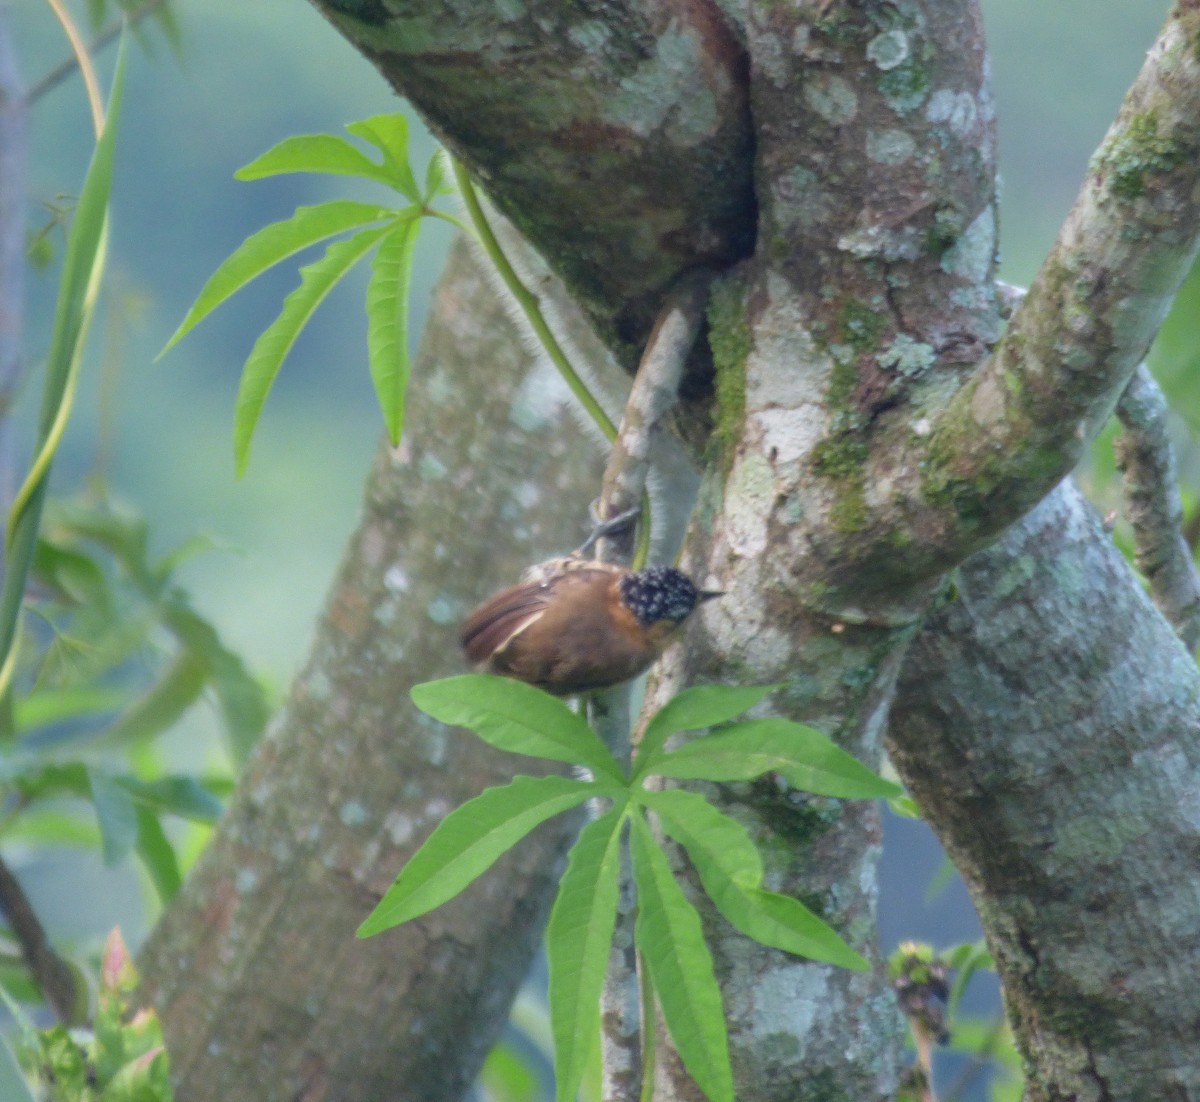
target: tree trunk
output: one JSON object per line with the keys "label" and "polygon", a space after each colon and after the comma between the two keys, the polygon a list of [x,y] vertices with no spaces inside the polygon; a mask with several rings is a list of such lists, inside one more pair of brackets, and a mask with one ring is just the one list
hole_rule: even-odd
{"label": "tree trunk", "polygon": [[412,684],[462,670],[455,634],[464,612],[490,589],[513,581],[527,564],[578,542],[600,467],[590,448],[580,448],[565,389],[545,365],[530,361],[476,259],[459,243],[440,282],[417,366],[406,439],[399,449],[381,448],[368,482],[363,516],[334,583],[308,662],[247,770],[211,844],[141,951],[145,989],[162,1013],[180,1102],[249,1102],[460,1098],[475,1077],[535,951],[574,825],[569,816],[548,824],[461,897],[425,918],[364,942],[353,934],[412,852],[447,812],[484,789],[538,764],[498,753],[464,732],[448,730],[416,712],[407,696]]}
{"label": "tree trunk", "polygon": [[[1197,763],[1176,733],[1195,726],[1195,669],[1127,572],[1098,557],[1101,538],[1065,492],[995,550],[964,567],[957,604],[947,574],[1020,520],[1069,471],[1126,386],[1200,243],[1200,7],[1180,0],[1100,151],[1048,262],[1003,335],[994,288],[994,139],[979,11],[973,2],[627,3],[313,0],[428,118],[570,287],[619,361],[631,367],[668,288],[697,268],[722,268],[709,312],[711,356],[694,355],[683,385],[679,429],[704,465],[704,486],[685,562],[703,585],[730,594],[704,609],[648,696],[653,704],[689,681],[780,682],[772,707],[825,730],[874,765],[906,649],[935,605],[903,686],[893,745],[912,787],[967,876],[997,958],[1037,1099],[1200,1098],[1184,963],[1194,957],[1195,879],[1166,871],[1195,852]],[[442,431],[459,446],[407,445],[437,483],[416,488],[399,521],[376,511],[380,481],[308,670],[192,888],[148,949],[186,1077],[219,1052],[233,1020],[260,1040],[240,1062],[278,1061],[268,1042],[305,1009],[304,984],[282,994],[290,922],[310,896],[323,902],[305,921],[330,925],[335,900],[357,895],[355,917],[381,888],[402,854],[386,835],[394,775],[377,768],[359,793],[334,734],[350,701],[368,729],[398,713],[396,647],[373,633],[401,617],[385,531],[412,515],[427,545],[404,564],[406,629],[420,632],[423,659],[406,677],[428,676],[473,571],[527,545],[484,524],[536,486],[525,467],[498,470],[483,502],[469,493],[485,420],[454,426],[448,391],[461,387],[460,416],[508,392],[493,371],[434,375]],[[899,1058],[897,1020],[882,972],[854,976],[747,944],[708,916],[727,1003],[739,1096],[756,1100],[891,1097]],[[864,952],[873,945],[877,813],[763,784],[724,787],[718,796],[764,840],[770,886],[802,895]],[[365,1025],[308,1026],[335,1096],[347,1098],[349,1067],[387,1039]],[[499,998],[468,1004],[478,1017],[449,1041],[463,992],[422,1005],[421,1038],[480,1052]],[[353,975],[343,946],[335,979],[313,1004],[415,988],[393,959]],[[459,769],[414,781],[404,831],[460,798]],[[699,1097],[670,1052],[658,1065],[658,1102]],[[448,541],[446,500],[480,511],[460,544]],[[231,965],[193,997],[186,969],[225,956]],[[1100,956],[1083,943],[1075,906],[1094,907]],[[262,975],[248,958],[268,932],[282,944]],[[1134,634],[1133,644],[1102,631],[1101,598]],[[444,732],[421,728],[420,762],[440,756]],[[1115,662],[1111,643],[1144,647],[1144,665]],[[268,872],[289,895],[256,911]],[[458,935],[490,950],[497,939],[478,925]],[[972,609],[993,608],[998,634],[972,622]],[[1082,694],[1093,676],[1107,679],[1093,709]],[[463,343],[479,341],[478,318],[462,315]],[[1029,577],[1034,546],[1056,569]],[[531,892],[547,890],[550,878],[525,865]],[[282,731],[295,730],[296,757],[280,755]],[[410,931],[417,959],[435,961],[427,942]],[[465,919],[450,907],[421,930]],[[189,1002],[211,1008],[192,1022],[182,1012]],[[300,788],[323,796],[298,812]],[[444,547],[462,547],[446,576]],[[291,1090],[304,1079],[289,1055]]]}

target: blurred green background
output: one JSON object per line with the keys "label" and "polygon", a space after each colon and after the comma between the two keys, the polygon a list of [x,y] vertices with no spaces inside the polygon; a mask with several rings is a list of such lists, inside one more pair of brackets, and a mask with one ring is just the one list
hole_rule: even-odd
{"label": "blurred green background", "polygon": [[[154,360],[213,268],[248,234],[300,205],[343,195],[371,197],[342,182],[299,176],[238,184],[232,172],[288,134],[340,130],[346,122],[399,108],[398,100],[371,67],[302,0],[175,0],[183,43],[178,57],[148,28],[153,55],[132,51],[118,153],[109,284],[74,417],[54,480],[64,493],[84,483],[99,463],[113,493],[145,512],[163,549],[199,532],[213,537],[223,549],[191,559],[182,570],[198,606],[279,697],[304,655],[323,596],[358,510],[361,487],[381,427],[367,373],[361,276],[333,293],[293,351],[269,399],[246,478],[234,479],[231,438],[234,395],[242,361],[296,279],[288,265],[243,291],[159,362]],[[999,121],[1001,172],[1001,273],[1009,282],[1028,284],[1082,181],[1087,164],[1167,12],[1168,0],[984,0]],[[79,857],[66,878],[53,863],[31,870],[31,886],[60,935],[88,939],[120,920],[134,944],[145,925],[137,876],[129,862],[116,872],[102,870],[98,858]],[[884,944],[890,948],[900,937],[923,937],[939,944],[978,936],[960,887],[929,902],[905,885],[924,884],[937,868],[939,854],[920,824],[891,824],[889,847],[907,852],[907,864],[889,861],[884,881]],[[80,81],[73,77],[37,101],[31,112],[31,202],[53,204],[79,186],[93,142]],[[31,87],[67,53],[60,29],[41,0],[20,0],[9,8],[24,80]],[[34,361],[44,353],[57,280],[53,268],[29,279],[27,348]],[[414,282],[416,332],[450,234],[432,222],[423,230]],[[1185,397],[1191,375],[1190,317],[1177,322],[1167,373]],[[194,750],[216,744],[215,721],[196,709],[176,739]],[[1181,466],[1190,482],[1197,462],[1180,420]],[[21,403],[30,445],[37,387]],[[421,167],[433,146],[421,133],[413,159]],[[95,906],[78,908],[80,875]],[[114,62],[110,50],[100,61],[106,78]]]}

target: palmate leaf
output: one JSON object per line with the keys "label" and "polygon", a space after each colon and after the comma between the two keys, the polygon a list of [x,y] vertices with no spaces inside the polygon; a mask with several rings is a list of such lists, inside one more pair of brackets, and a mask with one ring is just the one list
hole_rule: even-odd
{"label": "palmate leaf", "polygon": [[244,367],[239,389],[235,414],[234,441],[236,465],[239,477],[244,473],[248,462],[251,441],[269,390],[286,356],[309,319],[334,286],[392,227],[386,225],[361,231],[350,238],[331,244],[320,260],[301,268],[301,283],[285,300],[282,311],[258,338]]}
{"label": "palmate leaf", "polygon": [[235,172],[235,179],[249,181],[290,173],[315,173],[356,176],[395,187],[393,176],[386,166],[373,161],[358,148],[343,138],[328,134],[295,135],[285,139],[251,162]]}
{"label": "palmate leaf", "polygon": [[616,780],[623,790],[626,783],[619,766],[586,721],[557,698],[524,683],[491,675],[471,674],[416,685],[410,694],[417,707],[442,723],[469,728],[489,744],[506,751],[584,766],[592,770],[599,781],[606,777]]}
{"label": "palmate leaf", "polygon": [[570,854],[545,934],[549,971],[549,993],[554,1041],[556,1096],[558,1102],[573,1102],[595,1045],[600,1025],[600,1002],[615,926],[619,889],[621,838],[625,812],[623,801],[584,828]]}
{"label": "palmate leaf", "polygon": [[724,917],[744,934],[761,943],[799,955],[854,970],[867,970],[869,963],[846,944],[839,934],[796,899],[762,889],[762,861],[756,846],[740,823],[716,809],[698,794],[679,790],[640,793],[640,801],[654,811],[668,835],[684,847],[707,893]]}
{"label": "palmate leaf", "polygon": [[744,721],[695,740],[659,757],[648,770],[663,776],[721,781],[746,780],[770,771],[780,773],[792,786],[818,794],[842,798],[889,798],[904,794],[901,787],[878,776],[816,729],[781,718]]}
{"label": "palmate leaf", "polygon": [[369,142],[377,147],[383,155],[384,163],[390,173],[389,184],[416,204],[421,204],[421,195],[410,165],[408,153],[409,138],[407,118],[399,112],[375,116],[347,124],[346,129],[353,135]]}
{"label": "palmate leaf", "polygon": [[712,1102],[733,1102],[734,1095],[721,993],[716,981],[711,954],[704,939],[699,916],[682,892],[641,814],[631,816],[631,851],[638,898],[635,940],[647,965],[669,1031],[685,1067]]}
{"label": "palmate leaf", "polygon": [[252,280],[282,261],[319,242],[347,231],[392,217],[395,212],[377,205],[338,199],[315,206],[300,207],[288,218],[267,226],[248,237],[217,269],[204,285],[183,321],[162,350],[161,356],[215,309]]}
{"label": "palmate leaf", "polygon": [[399,442],[403,429],[406,392],[409,378],[408,319],[408,295],[415,247],[419,230],[418,214],[414,208],[409,217],[396,218],[394,227],[384,238],[373,260],[372,275],[367,291],[368,345],[370,370],[388,434],[393,446]]}
{"label": "palmate leaf", "polygon": [[675,696],[655,714],[647,725],[638,747],[635,775],[641,777],[653,771],[650,767],[661,754],[663,745],[671,735],[684,731],[698,730],[727,722],[751,708],[776,689],[777,685],[751,686],[702,685],[686,689]]}
{"label": "palmate leaf", "polygon": [[430,911],[455,896],[490,867],[504,853],[539,824],[604,792],[592,783],[561,777],[521,777],[506,786],[490,788],[455,810],[443,820],[400,872],[399,876],[358,930],[358,937],[370,936]]}

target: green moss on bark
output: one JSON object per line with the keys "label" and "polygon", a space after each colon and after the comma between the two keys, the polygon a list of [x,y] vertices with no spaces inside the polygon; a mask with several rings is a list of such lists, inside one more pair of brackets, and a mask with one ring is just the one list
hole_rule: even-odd
{"label": "green moss on bark", "polygon": [[751,349],[751,333],[746,317],[746,291],[740,280],[730,278],[714,283],[708,306],[709,341],[714,363],[717,412],[712,438],[723,468],[727,473],[742,435],[745,416],[746,362]]}
{"label": "green moss on bark", "polygon": [[1123,199],[1137,199],[1145,193],[1148,177],[1169,172],[1184,163],[1188,155],[1186,147],[1180,142],[1160,134],[1158,119],[1152,112],[1142,112],[1132,117],[1126,127],[1104,143],[1094,156],[1091,165],[1093,170],[1107,175],[1109,191]]}

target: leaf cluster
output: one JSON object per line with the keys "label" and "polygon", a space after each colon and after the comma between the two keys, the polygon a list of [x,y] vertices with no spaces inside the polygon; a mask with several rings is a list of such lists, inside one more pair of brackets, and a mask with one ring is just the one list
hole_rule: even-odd
{"label": "leaf cluster", "polygon": [[[570,855],[547,928],[551,1012],[559,1102],[575,1097],[599,1028],[600,998],[616,920],[623,844],[628,840],[638,903],[635,940],[676,1048],[697,1083],[714,1102],[732,1100],[733,1090],[722,1001],[699,915],[678,884],[654,826],[683,848],[717,910],[741,932],[763,943],[811,959],[859,970],[869,966],[834,930],[795,899],[763,888],[763,859],[745,827],[693,791],[648,787],[651,776],[717,782],[745,780],[770,772],[809,792],[841,798],[896,797],[900,787],[880,778],[814,728],[782,719],[733,720],[766,697],[774,687],[699,686],[673,697],[647,724],[628,775],[584,719],[560,700],[522,683],[483,675],[468,675],[416,686],[411,694],[419,709],[445,723],[469,728],[498,749],[583,767],[592,779],[518,776],[508,785],[489,789],[448,815],[411,859],[358,932],[365,937],[418,917],[454,897],[542,821],[593,800],[608,808],[584,827]],[[671,749],[667,743],[676,733],[715,729]]]}
{"label": "leaf cluster", "polygon": [[153,1009],[133,1010],[130,996],[137,983],[137,974],[118,930],[109,935],[102,958],[95,1020],[91,1031],[69,1030],[61,1025],[40,1031],[11,999],[4,998],[19,1027],[17,1056],[0,1040],[0,1095],[8,1102],[172,1102],[173,1094],[169,1080],[169,1064],[159,1020]]}
{"label": "leaf cluster", "polygon": [[224,301],[267,270],[313,245],[335,238],[319,259],[300,268],[300,285],[286,297],[281,312],[258,337],[243,368],[235,410],[234,447],[238,475],[246,470],[253,435],[271,386],[296,340],[327,295],[359,261],[374,252],[366,302],[368,358],[371,376],[390,439],[397,444],[402,433],[409,368],[408,296],[416,242],[422,217],[439,217],[461,227],[459,220],[432,205],[448,193],[446,153],[439,150],[429,161],[423,183],[419,185],[409,160],[407,119],[401,114],[377,116],[349,124],[345,129],[372,147],[377,159],[338,135],[323,134],[289,137],[234,174],[241,180],[256,180],[283,174],[318,173],[355,177],[393,190],[404,202],[393,206],[340,199],[297,209],[291,216],[251,234],[214,272],[163,351],[167,351]]}
{"label": "leaf cluster", "polygon": [[[176,894],[181,878],[180,861],[163,825],[167,816],[207,824],[216,820],[230,783],[225,774],[204,780],[188,774],[163,774],[155,754],[156,741],[202,698],[212,697],[222,718],[230,758],[240,764],[264,729],[268,713],[264,691],[207,620],[196,611],[175,578],[179,564],[209,545],[194,539],[157,557],[150,552],[148,525],[141,516],[100,501],[49,502],[33,559],[30,645],[23,648],[18,682],[28,689],[15,698],[0,747],[0,837],[42,842],[97,845],[110,865],[136,852],[164,903]],[[94,826],[75,812],[80,801],[90,809]]]}

